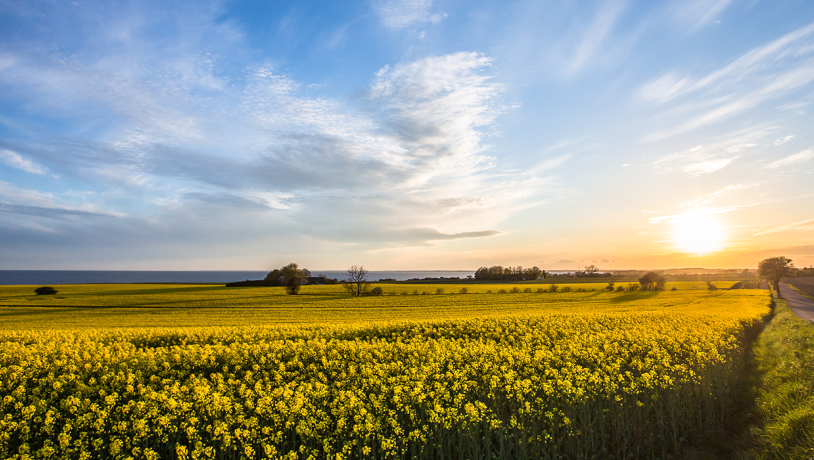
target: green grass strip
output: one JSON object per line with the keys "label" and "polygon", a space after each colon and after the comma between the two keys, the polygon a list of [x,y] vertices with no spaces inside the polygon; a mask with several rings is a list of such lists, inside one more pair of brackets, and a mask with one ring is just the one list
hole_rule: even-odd
{"label": "green grass strip", "polygon": [[777,300],[775,316],[755,342],[754,353],[756,367],[755,418],[751,428],[752,448],[744,457],[752,459],[802,459],[814,458],[814,326],[796,317],[783,300]]}

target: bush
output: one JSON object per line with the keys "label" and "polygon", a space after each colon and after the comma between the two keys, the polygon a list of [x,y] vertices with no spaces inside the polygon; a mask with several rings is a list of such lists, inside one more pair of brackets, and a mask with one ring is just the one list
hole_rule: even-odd
{"label": "bush", "polygon": [[539,288],[535,291],[538,293],[543,293],[546,291],[542,288]]}
{"label": "bush", "polygon": [[627,290],[630,291],[637,291],[639,288],[640,287],[638,283],[629,283],[627,287]]}
{"label": "bush", "polygon": [[553,293],[558,291],[559,287],[557,284],[551,284],[549,287],[549,292]]}
{"label": "bush", "polygon": [[731,286],[730,289],[740,289],[744,288],[744,282],[740,281]]}
{"label": "bush", "polygon": [[532,289],[530,288],[526,288],[522,291],[525,293],[532,293]]}
{"label": "bush", "polygon": [[459,291],[460,294],[467,294],[468,292],[468,288],[466,287],[462,287]]}
{"label": "bush", "polygon": [[383,294],[383,290],[381,287],[377,286],[370,290],[370,295],[377,296],[379,296]]}
{"label": "bush", "polygon": [[497,293],[502,294],[506,294],[508,291],[505,289],[501,289],[497,291],[499,292]]}
{"label": "bush", "polygon": [[439,295],[444,294],[445,291],[444,288],[437,288],[435,292],[435,294]]}
{"label": "bush", "polygon": [[510,292],[513,293],[519,293],[522,291],[517,287],[513,287]]}
{"label": "bush", "polygon": [[612,292],[613,290],[614,292],[614,282],[608,282],[608,285],[604,288],[607,290]]}
{"label": "bush", "polygon": [[492,290],[487,290],[486,292],[487,294],[491,294],[493,293]]}
{"label": "bush", "polygon": [[620,292],[625,291],[625,287],[620,285],[616,289],[617,292]]}
{"label": "bush", "polygon": [[707,285],[709,290],[717,290],[718,288],[712,282],[708,281],[707,280]]}
{"label": "bush", "polygon": [[42,287],[37,288],[33,291],[38,295],[52,295],[57,293],[57,292],[53,287],[49,286],[44,286]]}
{"label": "bush", "polygon": [[564,286],[561,291],[564,292],[571,292],[572,290],[573,289],[569,286]]}

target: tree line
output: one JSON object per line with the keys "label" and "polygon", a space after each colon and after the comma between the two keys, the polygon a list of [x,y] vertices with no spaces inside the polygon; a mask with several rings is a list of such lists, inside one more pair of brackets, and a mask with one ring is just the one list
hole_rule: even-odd
{"label": "tree line", "polygon": [[490,267],[481,267],[475,272],[475,280],[511,280],[516,281],[533,280],[545,277],[548,273],[535,266],[524,270],[522,266],[512,267],[504,267],[498,265]]}

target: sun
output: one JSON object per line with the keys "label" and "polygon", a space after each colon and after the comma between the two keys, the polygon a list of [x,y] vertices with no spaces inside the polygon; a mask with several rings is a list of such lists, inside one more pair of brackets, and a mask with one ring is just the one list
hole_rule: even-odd
{"label": "sun", "polygon": [[710,214],[698,212],[694,212],[678,216],[674,221],[674,227],[673,240],[678,249],[683,252],[701,255],[720,250],[726,238],[726,233],[722,224]]}

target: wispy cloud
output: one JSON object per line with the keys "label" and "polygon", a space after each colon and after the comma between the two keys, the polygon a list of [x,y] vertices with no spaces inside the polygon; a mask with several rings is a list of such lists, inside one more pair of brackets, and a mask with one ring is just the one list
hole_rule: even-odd
{"label": "wispy cloud", "polygon": [[582,68],[593,59],[596,55],[602,51],[620,17],[626,8],[628,2],[625,0],[610,0],[604,2],[601,7],[597,10],[593,21],[585,30],[582,39],[577,46],[572,56],[568,61],[565,69],[567,73],[572,73]]}
{"label": "wispy cloud", "polygon": [[654,163],[654,167],[662,172],[679,171],[695,176],[715,172],[727,167],[742,155],[752,153],[759,149],[761,141],[775,132],[776,128],[772,126],[749,126],[749,127],[719,136],[712,139],[708,142],[683,151],[676,152],[661,156]]}
{"label": "wispy cloud", "polygon": [[696,30],[719,16],[732,2],[732,0],[677,0],[672,3],[668,9],[670,15],[674,20],[687,27],[692,31]]}
{"label": "wispy cloud", "polygon": [[[685,102],[662,114],[662,118],[674,120],[673,125],[659,130],[645,137],[644,141],[655,141],[692,130],[736,116],[767,101],[785,96],[791,92],[810,84],[814,79],[814,23],[754,49],[727,65],[702,77],[694,78],[672,70],[642,86],[638,93],[643,100],[659,105],[666,104],[674,100],[684,100]],[[690,95],[695,95],[697,100],[690,99]]]}
{"label": "wispy cloud", "polygon": [[402,29],[410,26],[429,22],[434,23],[440,22],[444,15],[431,13],[433,0],[374,0],[373,5],[373,9],[379,17],[381,22],[384,26],[394,30]]}
{"label": "wispy cloud", "polygon": [[814,230],[814,219],[806,220],[788,223],[780,226],[765,230],[754,233],[754,236],[759,236],[789,231],[809,231]]}
{"label": "wispy cloud", "polygon": [[814,148],[810,148],[800,152],[775,161],[765,166],[772,169],[777,168],[784,167],[807,161],[814,157]]}
{"label": "wispy cloud", "polygon": [[10,150],[0,149],[0,161],[15,168],[20,169],[33,174],[37,174],[41,175],[46,173],[48,170],[43,166],[29,159],[24,158],[20,155]]}
{"label": "wispy cloud", "polygon": [[708,206],[712,204],[717,200],[730,195],[734,192],[759,185],[759,183],[755,182],[748,184],[732,184],[714,192],[696,198],[685,202],[681,203],[680,207],[688,207],[693,208],[701,206]]}
{"label": "wispy cloud", "polygon": [[[551,46],[551,58],[555,71],[561,75],[569,77],[604,64],[618,62],[620,58],[632,45],[637,37],[638,31],[620,29],[619,23],[629,6],[629,0],[602,0],[597,8],[591,9],[579,9],[579,13],[568,31],[557,37],[557,41]],[[541,38],[524,37],[524,40],[532,40],[537,41]],[[536,54],[541,51],[536,49]],[[539,47],[535,42],[534,46]]]}
{"label": "wispy cloud", "polygon": [[777,138],[779,139],[775,140],[774,145],[778,146],[786,143],[793,139],[796,136],[792,135],[791,135],[781,138]]}

